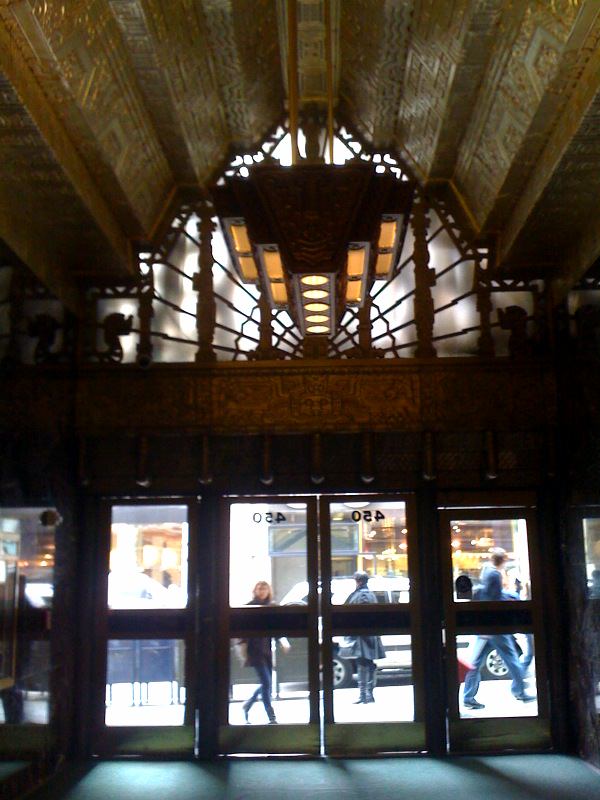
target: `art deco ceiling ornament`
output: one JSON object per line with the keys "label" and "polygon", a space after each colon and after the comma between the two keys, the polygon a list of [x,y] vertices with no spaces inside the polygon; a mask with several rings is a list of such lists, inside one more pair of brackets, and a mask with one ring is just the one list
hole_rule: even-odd
{"label": "art deco ceiling ornament", "polygon": [[[249,169],[247,176],[229,176],[214,192],[215,207],[222,222],[233,263],[242,281],[258,283],[273,310],[286,307],[303,335],[331,336],[346,306],[363,307],[373,280],[388,278],[404,232],[414,186],[357,158],[343,165],[334,165],[334,24],[331,17],[339,15],[338,4],[327,0],[308,4],[291,0],[281,6],[288,38],[280,47],[287,57],[287,80],[292,166],[283,166],[268,160]],[[321,53],[321,58],[312,59],[309,72],[315,77],[320,62],[324,94],[306,93],[306,52]],[[305,159],[301,159],[298,137],[300,123],[306,140]]]}
{"label": "art deco ceiling ornament", "polygon": [[287,167],[272,163],[264,163],[251,168],[248,177],[230,177],[214,193],[215,204],[223,225],[232,259],[242,280],[259,284],[273,309],[287,307],[303,335],[310,334],[331,335],[347,305],[362,308],[373,280],[387,278],[402,240],[414,186],[387,173],[379,174],[374,164],[354,159],[343,166],[303,162]]}

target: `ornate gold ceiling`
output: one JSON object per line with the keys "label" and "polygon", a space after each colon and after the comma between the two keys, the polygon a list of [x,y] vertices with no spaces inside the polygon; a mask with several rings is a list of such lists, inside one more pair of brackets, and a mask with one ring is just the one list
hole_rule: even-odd
{"label": "ornate gold ceiling", "polygon": [[[209,185],[232,150],[257,143],[287,112],[290,5],[283,0],[0,0],[0,239],[73,307],[77,304],[78,287],[86,279],[113,278],[132,269],[132,244],[150,239],[179,187]],[[333,0],[296,0],[299,107],[311,102],[325,107],[330,85],[337,115],[377,147],[393,147],[422,182],[452,190],[477,235],[495,237],[498,265],[505,275],[536,275],[553,279],[559,293],[573,283],[600,256],[600,2],[591,0]],[[327,14],[330,20],[331,48],[327,48]]]}

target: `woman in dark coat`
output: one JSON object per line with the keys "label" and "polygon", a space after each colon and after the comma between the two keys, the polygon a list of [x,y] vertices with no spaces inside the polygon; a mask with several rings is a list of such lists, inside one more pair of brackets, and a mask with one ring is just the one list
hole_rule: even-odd
{"label": "woman in dark coat", "polygon": [[[359,697],[355,702],[359,704],[375,703],[373,691],[375,686],[377,668],[374,660],[385,658],[385,652],[380,636],[372,636],[359,636],[354,639],[352,656],[357,660],[357,677],[359,689]],[[356,588],[346,600],[346,604],[377,604],[376,595],[368,589],[369,575],[365,572],[360,571],[355,573]]]}
{"label": "woman in dark coat", "polygon": [[[245,664],[254,668],[258,677],[260,684],[252,695],[243,705],[246,722],[249,723],[249,713],[252,706],[260,697],[268,717],[269,725],[277,722],[271,702],[272,674],[273,669],[271,643],[271,637],[253,637],[246,640],[247,646],[247,654]],[[270,584],[265,581],[260,581],[254,586],[252,599],[247,605],[272,605],[272,590]],[[283,638],[281,643],[284,650],[289,649],[289,643]]]}

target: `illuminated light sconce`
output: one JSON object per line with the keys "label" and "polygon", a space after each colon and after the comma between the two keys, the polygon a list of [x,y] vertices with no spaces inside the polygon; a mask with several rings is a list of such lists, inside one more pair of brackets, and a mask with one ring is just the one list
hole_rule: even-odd
{"label": "illuminated light sconce", "polygon": [[367,283],[370,254],[370,246],[368,242],[361,242],[359,243],[350,243],[348,248],[347,265],[346,303],[350,305],[362,305],[365,293],[364,289]]}
{"label": "illuminated light sconce", "polygon": [[221,222],[235,268],[242,281],[259,284],[273,311],[287,309],[303,335],[326,338],[333,335],[346,307],[362,307],[368,296],[373,280],[387,278],[391,274],[406,231],[415,185],[377,169],[374,164],[356,160],[342,166],[307,162],[285,167],[272,163],[251,166],[246,175],[229,176],[211,192],[216,212]]}
{"label": "illuminated light sconce", "polygon": [[234,263],[238,273],[244,282],[255,283],[258,281],[258,273],[246,224],[243,218],[236,217],[234,218],[226,218],[222,220],[224,231]]}
{"label": "illuminated light sconce", "polygon": [[283,265],[277,244],[264,244],[257,247],[259,262],[263,278],[264,285],[268,287],[272,306],[277,307],[282,307],[288,305],[288,293],[286,285]]}
{"label": "illuminated light sconce", "polygon": [[385,279],[389,276],[390,272],[396,261],[401,228],[401,216],[397,214],[383,214],[377,246],[377,254],[375,264],[375,275],[376,279]]}
{"label": "illuminated light sconce", "polygon": [[334,317],[335,299],[333,274],[307,274],[295,276],[296,292],[299,299],[297,305],[301,310],[302,318],[299,320],[303,333],[318,335],[330,334],[332,330],[332,321]]}

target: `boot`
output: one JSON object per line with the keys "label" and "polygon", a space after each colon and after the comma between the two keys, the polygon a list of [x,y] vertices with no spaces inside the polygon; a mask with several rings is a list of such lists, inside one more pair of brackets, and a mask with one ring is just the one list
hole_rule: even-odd
{"label": "boot", "polygon": [[367,697],[367,667],[363,664],[359,663],[357,667],[357,679],[359,690],[359,698],[353,704],[364,704],[368,702]]}
{"label": "boot", "polygon": [[277,722],[274,711],[271,707],[267,712],[269,721],[269,724],[277,724]]}
{"label": "boot", "polygon": [[373,662],[366,667],[367,673],[366,687],[365,692],[366,698],[364,702],[367,703],[371,703],[375,702],[373,691],[375,687],[376,683],[376,666]]}

